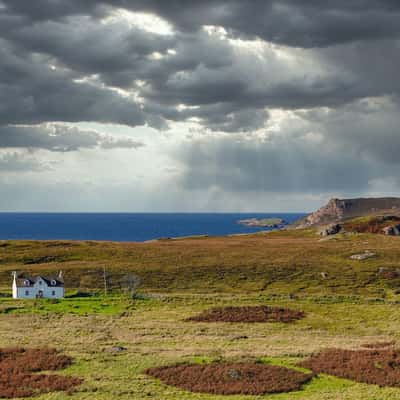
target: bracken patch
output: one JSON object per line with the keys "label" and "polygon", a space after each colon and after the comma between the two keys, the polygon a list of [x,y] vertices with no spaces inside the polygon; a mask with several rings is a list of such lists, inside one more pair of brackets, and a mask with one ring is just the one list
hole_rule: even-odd
{"label": "bracken patch", "polygon": [[186,364],[171,366],[157,367],[146,370],[146,374],[159,379],[165,384],[177,387],[191,392],[202,393],[230,395],[236,394],[251,395],[260,395],[270,393],[275,393],[288,392],[301,389],[302,385],[312,379],[313,375],[278,366],[253,363],[213,363],[209,364]]}
{"label": "bracken patch", "polygon": [[220,307],[207,310],[200,314],[187,319],[188,321],[205,322],[243,322],[247,323],[266,322],[278,322],[287,323],[304,318],[305,314],[301,311],[294,310],[276,307],[262,306],[246,306],[242,307]]}
{"label": "bracken patch", "polygon": [[355,350],[327,349],[299,364],[302,367],[310,369],[316,373],[323,373],[363,383],[374,384],[381,386],[400,387],[400,351],[392,349],[376,349],[367,350]]}
{"label": "bracken patch", "polygon": [[81,378],[53,375],[37,374],[36,372],[62,369],[70,365],[72,361],[70,357],[60,354],[55,349],[35,349],[13,348],[0,349],[0,398],[28,397],[55,391],[62,391],[71,392],[75,386],[81,384],[83,380]]}

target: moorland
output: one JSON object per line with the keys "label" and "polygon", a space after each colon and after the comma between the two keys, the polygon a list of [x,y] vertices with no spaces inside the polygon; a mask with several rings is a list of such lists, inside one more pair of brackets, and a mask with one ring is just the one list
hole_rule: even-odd
{"label": "moorland", "polygon": [[[56,374],[84,379],[71,393],[59,392],[38,395],[37,399],[212,399],[362,399],[400,399],[400,388],[345,379],[320,371],[300,388],[288,393],[264,395],[225,395],[196,393],[166,384],[145,372],[149,369],[181,363],[207,364],[215,361],[249,363],[283,366],[293,370],[308,372],[306,359],[325,349],[360,350],[377,343],[389,343],[395,348],[400,342],[400,238],[370,233],[341,233],[322,240],[312,228],[245,235],[159,240],[143,243],[82,242],[64,241],[1,241],[0,249],[0,347],[55,348],[74,361]],[[59,300],[15,300],[11,299],[11,273],[15,270],[35,274],[47,274],[64,270],[67,298]],[[191,319],[212,307],[259,306],[282,307],[303,313],[303,318],[290,322],[204,322]],[[133,298],[120,290],[119,279],[126,273],[135,274],[141,282]],[[369,251],[373,256],[362,260],[350,259],[352,255]],[[104,270],[107,278],[107,294],[103,286]],[[378,371],[386,366],[376,363]]]}

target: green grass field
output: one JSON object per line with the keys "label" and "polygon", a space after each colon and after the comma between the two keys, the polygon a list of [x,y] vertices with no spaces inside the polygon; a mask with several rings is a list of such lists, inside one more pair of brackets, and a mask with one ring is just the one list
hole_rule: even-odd
{"label": "green grass field", "polygon": [[[300,391],[284,394],[260,396],[219,396],[190,393],[166,386],[142,373],[148,367],[191,361],[200,363],[216,360],[253,360],[296,368],[296,363],[314,352],[327,347],[359,349],[363,344],[384,341],[400,342],[400,280],[383,278],[379,272],[380,268],[394,271],[400,267],[400,239],[376,235],[342,235],[327,241],[320,241],[313,233],[296,231],[221,238],[204,238],[157,241],[143,244],[83,242],[0,242],[0,285],[2,294],[10,293],[10,273],[14,270],[42,273],[64,271],[68,290],[71,294],[80,288],[99,292],[95,297],[71,297],[58,301],[43,300],[15,301],[8,297],[0,297],[0,346],[54,347],[75,358],[75,364],[60,373],[83,377],[85,381],[75,394],[53,393],[39,396],[38,399],[233,399],[314,399],[323,400],[400,399],[400,389],[361,384],[325,375],[317,376]],[[307,317],[291,324],[273,323],[187,323],[186,318],[213,306],[262,304],[288,307],[305,311]],[[86,278],[105,266],[113,287],[120,274],[133,272],[142,278],[139,298],[131,300],[116,291],[105,297],[101,292],[102,282]],[[363,261],[350,260],[348,256],[365,250],[373,251],[377,256]],[[126,351],[112,353],[108,351],[114,345],[124,346]]]}

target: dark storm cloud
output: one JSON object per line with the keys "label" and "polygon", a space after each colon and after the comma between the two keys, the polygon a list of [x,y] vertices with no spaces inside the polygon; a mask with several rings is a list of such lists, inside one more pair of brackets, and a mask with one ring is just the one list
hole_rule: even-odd
{"label": "dark storm cloud", "polygon": [[[20,0],[4,0],[0,15],[0,124],[35,123],[50,121],[83,121],[112,122],[134,126],[147,124],[159,129],[167,127],[168,121],[184,121],[196,117],[206,128],[229,132],[259,129],[268,114],[266,108],[300,109],[324,106],[337,107],[360,98],[400,92],[396,77],[400,61],[398,55],[398,21],[400,5],[393,1],[376,1],[336,2],[329,5],[314,1],[303,3],[286,0],[266,2],[262,1],[164,1],[44,1],[28,2]],[[241,47],[231,43],[227,37],[207,33],[200,27],[213,24],[222,26],[242,37],[257,36],[266,40],[292,46],[306,47],[336,45],[327,48],[306,50],[287,48],[283,49],[294,61],[281,56],[278,50],[266,47],[256,51],[247,45]],[[153,13],[175,24],[174,32],[169,35],[160,35],[134,26],[120,18],[99,19],[111,16],[116,7]],[[178,111],[177,107],[183,105],[190,106]],[[124,89],[123,94],[112,88]]]}
{"label": "dark storm cloud", "polygon": [[115,148],[138,148],[144,146],[144,143],[127,138],[117,138],[105,135],[100,135],[98,132],[81,130],[77,128],[63,125],[38,125],[36,126],[6,126],[0,127],[0,148],[20,148],[43,149],[51,151],[63,152],[74,151],[83,148],[94,148],[99,146],[106,149]]}
{"label": "dark storm cloud", "polygon": [[167,1],[163,0],[105,0],[101,1],[89,0],[84,1],[72,0],[39,0],[32,2],[21,0],[4,0],[9,15],[21,15],[30,20],[40,20],[57,19],[73,15],[101,15],[109,7],[117,7],[153,13],[173,23],[178,30],[193,31],[204,25],[217,25],[234,31],[239,35],[253,35],[269,41],[292,46],[309,47],[333,45],[358,40],[378,39],[399,36],[400,30],[398,21],[400,16],[400,3],[395,0],[340,0],[333,2],[323,2],[316,0],[301,2],[294,0],[233,0],[229,1],[217,0],[190,1],[186,0]]}
{"label": "dark storm cloud", "polygon": [[110,89],[96,86],[84,81],[80,82],[73,81],[80,77],[68,70],[60,69],[53,70],[49,58],[45,55],[26,53],[22,53],[0,39],[0,124],[15,123],[38,123],[46,121],[91,121],[123,123],[132,126],[145,124],[145,117],[138,104],[130,98],[122,97]]}
{"label": "dark storm cloud", "polygon": [[176,41],[172,36],[163,36],[142,30],[131,26],[126,22],[120,20],[103,24],[93,18],[81,16],[77,16],[66,21],[43,21],[30,25],[23,24],[15,26],[11,29],[2,29],[2,36],[12,42],[15,47],[23,53],[36,52],[50,55],[54,62],[85,75],[101,74],[102,80],[109,85],[130,87],[134,79],[141,79],[144,75],[144,70],[148,71],[152,67],[148,56],[155,52],[163,54],[171,47],[175,47]]}
{"label": "dark storm cloud", "polygon": [[177,25],[180,29],[191,30],[203,25],[218,25],[234,31],[239,35],[254,35],[268,41],[291,46],[308,47],[315,47],[332,45],[361,40],[394,37],[399,37],[400,29],[398,22],[400,15],[400,3],[392,0],[367,0],[324,2],[316,0],[301,2],[297,0],[277,0],[273,1],[255,0],[244,1],[240,0],[225,1],[219,0],[211,0],[199,2],[195,1],[178,0],[171,3],[160,0],[143,0],[134,2],[131,8],[140,8],[157,14]]}
{"label": "dark storm cloud", "polygon": [[315,193],[336,192],[342,194],[367,191],[373,182],[392,181],[392,190],[399,189],[398,171],[400,167],[399,151],[400,147],[400,105],[389,98],[376,98],[356,102],[336,110],[325,108],[297,113],[298,118],[290,119],[282,124],[282,132],[273,132],[264,138],[243,135],[209,136],[193,140],[181,147],[177,157],[181,162],[184,169],[179,181],[185,188],[193,190],[208,190],[212,188],[236,192],[261,191],[273,193]]}
{"label": "dark storm cloud", "polygon": [[366,190],[369,180],[373,177],[367,161],[355,158],[352,154],[342,153],[339,160],[336,152],[323,147],[318,143],[308,143],[303,139],[298,140],[294,138],[284,139],[274,137],[264,142],[257,140],[234,140],[230,137],[207,139],[195,141],[183,149],[180,156],[185,169],[180,182],[186,189],[199,189],[206,190],[214,187],[223,190],[235,192],[260,191],[274,193],[316,193],[341,190]]}
{"label": "dark storm cloud", "polygon": [[399,156],[400,144],[400,103],[392,98],[376,98],[357,102],[346,107],[333,110],[328,109],[308,111],[300,114],[311,123],[314,128],[323,133],[329,146],[340,146],[341,149],[351,149],[354,153],[356,158],[365,157],[381,164],[395,168],[400,167],[400,160]]}

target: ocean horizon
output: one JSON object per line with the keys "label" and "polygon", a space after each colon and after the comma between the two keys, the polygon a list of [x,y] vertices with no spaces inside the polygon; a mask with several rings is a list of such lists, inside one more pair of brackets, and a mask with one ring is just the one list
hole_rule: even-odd
{"label": "ocean horizon", "polygon": [[0,212],[0,240],[84,240],[130,242],[134,241],[141,242],[155,239],[181,237],[200,235],[217,236],[251,233],[271,229],[263,227],[250,227],[238,223],[240,219],[257,218],[281,218],[289,224],[305,215],[305,213],[247,213],[186,213],[182,212],[174,213],[138,213],[100,212]]}

